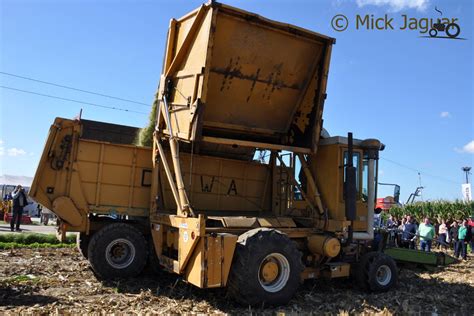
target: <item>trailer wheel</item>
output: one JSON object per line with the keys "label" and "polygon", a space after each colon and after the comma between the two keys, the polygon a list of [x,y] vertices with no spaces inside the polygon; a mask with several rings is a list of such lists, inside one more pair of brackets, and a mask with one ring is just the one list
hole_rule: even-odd
{"label": "trailer wheel", "polygon": [[361,290],[368,291],[369,289],[368,278],[369,268],[371,263],[375,257],[379,253],[375,252],[370,252],[363,255],[360,260],[355,266],[354,273],[353,272],[355,283],[355,285],[361,289]]}
{"label": "trailer wheel", "polygon": [[95,273],[101,278],[105,279],[134,277],[141,273],[147,261],[148,253],[146,240],[140,231],[130,225],[122,223],[114,223],[106,226],[94,234],[90,241],[88,249],[88,258]]}
{"label": "trailer wheel", "polygon": [[88,257],[88,247],[90,239],[90,236],[87,235],[83,233],[78,233],[76,236],[76,243],[78,251],[80,252],[83,257],[87,259]]}
{"label": "trailer wheel", "polygon": [[397,285],[398,281],[398,272],[397,267],[395,262],[392,258],[387,255],[380,253],[374,260],[370,266],[369,272],[369,276],[368,281],[370,290],[374,292],[384,292],[388,291]]}
{"label": "trailer wheel", "polygon": [[297,248],[295,243],[285,235],[275,230],[267,229],[257,229],[240,236],[237,244],[228,284],[228,289],[229,293],[237,302],[247,305],[265,304],[274,305],[282,305],[287,303],[293,296],[298,288],[301,281],[300,275],[304,268],[301,260],[302,254]]}
{"label": "trailer wheel", "polygon": [[359,263],[355,278],[359,287],[360,287],[364,290],[375,292],[385,292],[396,286],[398,279],[398,271],[394,260],[390,257],[382,253],[376,252],[371,252],[364,255],[361,259]]}

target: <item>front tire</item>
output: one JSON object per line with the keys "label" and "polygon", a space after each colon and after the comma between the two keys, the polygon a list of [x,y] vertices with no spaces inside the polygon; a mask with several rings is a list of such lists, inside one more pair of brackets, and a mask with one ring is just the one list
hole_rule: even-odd
{"label": "front tire", "polygon": [[245,305],[255,305],[259,304],[278,305],[286,304],[294,295],[298,288],[301,281],[301,273],[304,268],[301,260],[302,256],[301,252],[296,248],[296,244],[285,235],[275,230],[269,229],[256,229],[240,236],[237,244],[228,284],[229,294],[238,302]]}
{"label": "front tire", "polygon": [[370,252],[364,255],[363,255],[358,265],[356,276],[357,285],[364,290],[374,292],[386,292],[395,287],[398,282],[398,271],[394,260],[390,257],[382,253],[376,252]]}
{"label": "front tire", "polygon": [[131,225],[123,223],[114,223],[106,226],[94,234],[90,241],[88,249],[88,257],[92,268],[99,278],[106,279],[134,277],[141,273],[145,266],[148,256],[147,244],[146,240],[141,232]]}

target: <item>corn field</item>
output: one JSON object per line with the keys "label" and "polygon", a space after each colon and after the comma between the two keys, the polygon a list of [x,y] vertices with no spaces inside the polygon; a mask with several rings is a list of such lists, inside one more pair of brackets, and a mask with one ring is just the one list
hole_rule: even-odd
{"label": "corn field", "polygon": [[457,200],[453,202],[449,201],[440,200],[436,201],[418,202],[412,204],[408,204],[401,207],[392,207],[390,210],[390,214],[398,218],[400,218],[406,215],[410,215],[415,218],[418,222],[422,222],[424,217],[428,217],[432,220],[438,220],[439,223],[443,219],[447,221],[464,219],[474,215],[474,201],[469,202],[465,202]]}

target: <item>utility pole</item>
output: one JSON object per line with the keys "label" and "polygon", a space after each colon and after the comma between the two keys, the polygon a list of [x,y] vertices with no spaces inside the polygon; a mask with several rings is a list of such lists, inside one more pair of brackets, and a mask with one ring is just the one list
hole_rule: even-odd
{"label": "utility pole", "polygon": [[462,188],[464,199],[464,200],[468,202],[471,200],[472,196],[471,186],[469,183],[469,176],[471,168],[472,167],[464,166],[466,167],[462,167],[462,171],[465,172],[466,182],[465,184],[462,184]]}
{"label": "utility pole", "polygon": [[462,171],[465,172],[466,182],[467,185],[469,182],[469,176],[471,168],[472,167],[465,166],[467,167],[462,167]]}

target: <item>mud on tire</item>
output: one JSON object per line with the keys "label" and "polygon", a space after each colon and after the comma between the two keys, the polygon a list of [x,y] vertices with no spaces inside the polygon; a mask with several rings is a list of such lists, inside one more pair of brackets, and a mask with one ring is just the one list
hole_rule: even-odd
{"label": "mud on tire", "polygon": [[140,231],[130,225],[123,223],[113,223],[104,227],[93,235],[90,241],[88,249],[88,258],[93,269],[97,276],[103,279],[124,278],[136,276],[141,273],[148,259],[148,246],[146,240]]}
{"label": "mud on tire", "polygon": [[297,248],[295,243],[285,235],[275,230],[269,229],[257,229],[248,232],[240,236],[238,240],[232,265],[228,285],[228,294],[241,304],[250,305],[262,304],[271,305],[281,305],[285,304],[293,297],[301,282],[300,275],[304,268],[301,260],[303,255]]}

